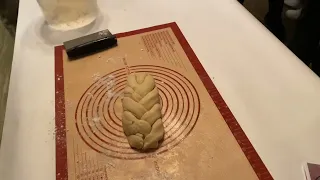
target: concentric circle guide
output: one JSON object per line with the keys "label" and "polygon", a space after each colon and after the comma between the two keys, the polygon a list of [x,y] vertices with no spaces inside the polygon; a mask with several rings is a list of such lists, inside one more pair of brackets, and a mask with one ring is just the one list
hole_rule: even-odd
{"label": "concentric circle guide", "polygon": [[122,159],[140,159],[152,156],[152,155],[162,153],[176,146],[184,139],[188,136],[196,124],[200,113],[200,99],[195,87],[188,79],[179,73],[170,69],[158,66],[144,65],[138,66],[130,66],[130,73],[139,72],[146,72],[153,76],[156,82],[159,91],[162,107],[163,120],[165,131],[165,135],[164,140],[160,146],[156,151],[148,153],[142,153],[131,149],[123,132],[121,122],[122,106],[121,102],[122,92],[126,85],[127,69],[125,68],[114,71],[102,77],[91,85],[84,93],[78,103],[75,115],[75,123],[79,134],[86,144],[96,151],[111,157]]}

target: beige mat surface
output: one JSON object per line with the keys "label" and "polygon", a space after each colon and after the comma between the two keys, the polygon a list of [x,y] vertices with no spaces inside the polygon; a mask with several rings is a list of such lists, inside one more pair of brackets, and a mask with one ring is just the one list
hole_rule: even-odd
{"label": "beige mat surface", "polygon": [[[56,122],[57,180],[76,180],[99,179],[122,180],[130,179],[134,180],[191,179],[246,179],[272,179],[271,176],[206,73],[176,24],[172,23],[130,32],[118,34],[118,46],[109,50],[98,53],[78,60],[70,61],[62,47],[56,47]],[[152,152],[144,153],[131,149],[123,132],[121,124],[122,106],[121,99],[123,90],[126,84],[126,78],[128,74],[134,72],[147,72],[154,77],[160,93],[165,131],[164,140],[159,149]]]}

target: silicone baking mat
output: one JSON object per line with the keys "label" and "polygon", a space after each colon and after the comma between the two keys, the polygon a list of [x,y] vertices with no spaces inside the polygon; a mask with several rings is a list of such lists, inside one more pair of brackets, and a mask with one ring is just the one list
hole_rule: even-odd
{"label": "silicone baking mat", "polygon": [[[117,34],[118,46],[108,50],[73,61],[69,60],[62,46],[56,47],[55,52],[56,111],[56,180],[164,180],[171,179],[178,180],[241,179],[245,180],[258,179],[273,179],[220,95],[178,27],[175,22],[163,25],[124,33]],[[121,99],[127,75],[133,72],[147,72],[154,77],[161,97],[163,120],[165,131],[164,141],[158,149],[152,152],[142,153],[131,149],[122,130],[121,121],[122,108]]]}

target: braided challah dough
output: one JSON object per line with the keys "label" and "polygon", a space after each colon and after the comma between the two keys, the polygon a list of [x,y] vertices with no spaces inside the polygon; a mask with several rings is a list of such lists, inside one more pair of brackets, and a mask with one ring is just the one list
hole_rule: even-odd
{"label": "braided challah dough", "polygon": [[126,89],[125,87],[124,92],[124,97],[122,101],[124,113],[123,111],[122,124],[124,132],[127,137],[130,146],[133,148],[145,150],[148,149],[157,148],[160,142],[164,136],[164,127],[163,127],[161,110],[160,99],[157,87],[156,87],[154,78],[150,75],[145,73],[133,73],[128,76]]}

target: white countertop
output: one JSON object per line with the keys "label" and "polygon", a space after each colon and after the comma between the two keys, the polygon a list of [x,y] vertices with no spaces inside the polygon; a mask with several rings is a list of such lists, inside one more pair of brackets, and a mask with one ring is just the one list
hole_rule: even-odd
{"label": "white countertop", "polygon": [[[77,36],[108,28],[114,33],[122,32],[165,23],[176,21],[206,70],[211,77],[221,94],[274,178],[278,180],[303,180],[302,167],[302,162],[320,162],[320,143],[319,138],[320,116],[320,79],[312,72],[268,31],[246,10],[233,0],[204,0],[200,1],[184,0],[100,0],[99,4],[103,15],[89,31],[79,32]],[[41,12],[35,0],[20,0],[20,6],[8,102],[2,143],[0,153],[0,180],[55,180],[55,144],[53,132],[54,123],[54,44],[60,42],[56,36],[48,38],[48,32],[42,28],[43,21]]]}

